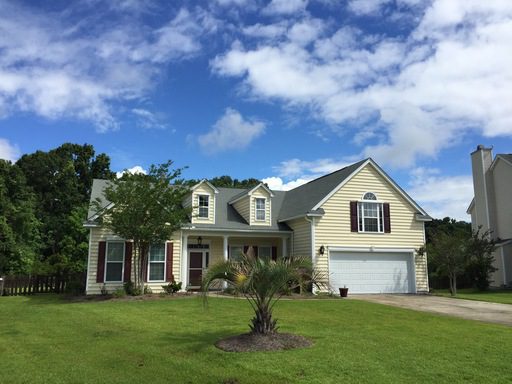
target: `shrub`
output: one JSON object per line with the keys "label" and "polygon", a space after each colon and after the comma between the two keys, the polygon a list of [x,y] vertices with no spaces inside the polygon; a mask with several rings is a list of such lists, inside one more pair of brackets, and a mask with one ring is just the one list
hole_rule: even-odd
{"label": "shrub", "polygon": [[113,292],[113,296],[117,298],[120,298],[126,296],[126,293],[124,288],[118,288]]}
{"label": "shrub", "polygon": [[134,296],[134,284],[131,280],[126,282],[125,282],[123,286],[124,286],[124,290],[126,294]]}
{"label": "shrub", "polygon": [[150,287],[147,285],[145,285],[144,288],[144,294],[151,294],[153,293],[151,287]]}
{"label": "shrub", "polygon": [[103,284],[100,290],[102,296],[103,295],[108,295],[108,291],[105,284]]}
{"label": "shrub", "polygon": [[175,293],[181,290],[182,286],[182,282],[177,283],[174,280],[167,285],[162,285],[163,290],[164,288],[165,293],[173,295]]}

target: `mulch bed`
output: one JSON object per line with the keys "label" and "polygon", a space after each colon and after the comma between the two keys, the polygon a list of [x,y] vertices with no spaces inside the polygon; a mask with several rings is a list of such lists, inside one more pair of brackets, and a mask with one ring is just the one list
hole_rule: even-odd
{"label": "mulch bed", "polygon": [[215,346],[220,349],[227,352],[244,352],[267,351],[287,350],[292,349],[309,347],[313,345],[313,342],[301,336],[287,333],[276,333],[268,335],[259,335],[250,333],[246,333],[221,340],[215,343]]}

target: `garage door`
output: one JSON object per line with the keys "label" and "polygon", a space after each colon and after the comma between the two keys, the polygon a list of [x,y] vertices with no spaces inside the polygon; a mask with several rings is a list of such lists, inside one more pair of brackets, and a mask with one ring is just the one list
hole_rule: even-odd
{"label": "garage door", "polygon": [[330,286],[337,292],[339,288],[346,286],[349,290],[349,293],[414,293],[414,271],[412,263],[412,256],[408,253],[391,253],[373,252],[369,253],[361,252],[330,252],[329,273]]}

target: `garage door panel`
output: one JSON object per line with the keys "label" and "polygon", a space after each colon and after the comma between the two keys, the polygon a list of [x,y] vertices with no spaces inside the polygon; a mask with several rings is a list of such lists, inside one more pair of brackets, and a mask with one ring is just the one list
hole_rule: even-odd
{"label": "garage door panel", "polygon": [[332,252],[330,256],[329,271],[331,287],[336,290],[345,286],[349,288],[349,292],[356,293],[407,293],[414,292],[413,285],[413,280],[412,258],[410,254],[406,253],[384,253]]}

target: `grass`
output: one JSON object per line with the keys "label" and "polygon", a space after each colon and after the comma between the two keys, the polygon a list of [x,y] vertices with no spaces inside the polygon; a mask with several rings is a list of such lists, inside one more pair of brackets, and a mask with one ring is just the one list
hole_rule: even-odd
{"label": "grass", "polygon": [[239,353],[222,352],[212,345],[218,339],[247,331],[251,310],[246,301],[217,298],[210,299],[208,311],[203,308],[201,300],[196,298],[142,301],[68,302],[55,296],[36,296],[32,297],[0,297],[0,382],[7,383],[284,383],[474,383],[478,382],[495,383],[512,382],[512,328],[412,311],[355,300],[298,300],[282,301],[275,307],[283,332],[296,333],[310,338],[315,342],[312,348],[275,352]]}
{"label": "grass", "polygon": [[[462,299],[483,301],[506,304],[512,304],[512,290],[496,290],[480,291],[473,289],[458,289],[457,292],[456,298]],[[436,290],[433,294],[438,296],[442,296],[451,297],[449,290]]]}

